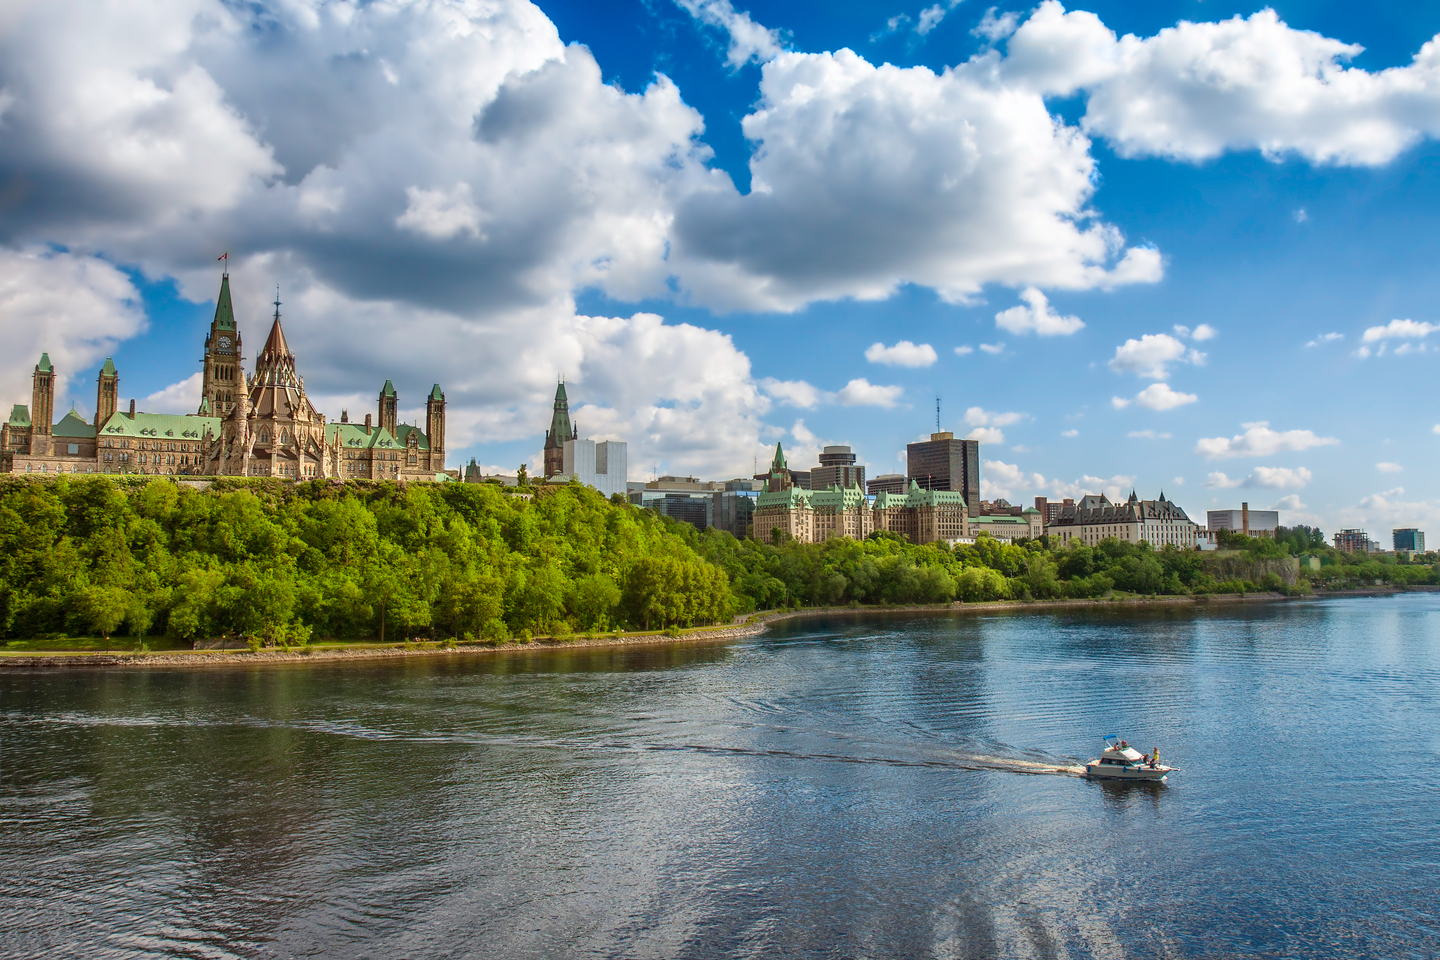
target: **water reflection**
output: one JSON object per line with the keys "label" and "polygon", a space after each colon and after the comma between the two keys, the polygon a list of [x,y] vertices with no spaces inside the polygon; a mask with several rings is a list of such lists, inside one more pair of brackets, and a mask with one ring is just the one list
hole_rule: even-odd
{"label": "water reflection", "polygon": [[[229,670],[0,675],[0,908],[7,921],[0,956],[633,956],[1421,956],[1437,939],[1430,901],[1439,849],[1435,728],[1440,690],[1440,597],[1308,604],[966,617],[875,617],[793,622],[745,643],[469,656]],[[1075,770],[1115,730],[1181,766],[1170,785],[1084,781]],[[1363,756],[1388,776],[1335,768],[1335,756]]]}

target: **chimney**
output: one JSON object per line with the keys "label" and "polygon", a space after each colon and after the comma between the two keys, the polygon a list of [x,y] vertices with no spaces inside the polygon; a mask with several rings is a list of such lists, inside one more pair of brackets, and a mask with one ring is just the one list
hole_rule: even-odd
{"label": "chimney", "polygon": [[1250,532],[1248,508],[1248,502],[1242,502],[1242,534],[1247,537],[1250,536]]}
{"label": "chimney", "polygon": [[129,417],[133,420],[136,414],[136,401],[132,398],[129,405]]}
{"label": "chimney", "polygon": [[372,414],[366,413],[364,424],[366,435],[370,434],[372,427]]}
{"label": "chimney", "polygon": [[342,408],[341,418],[340,422],[345,424],[349,424],[348,413],[348,409]]}

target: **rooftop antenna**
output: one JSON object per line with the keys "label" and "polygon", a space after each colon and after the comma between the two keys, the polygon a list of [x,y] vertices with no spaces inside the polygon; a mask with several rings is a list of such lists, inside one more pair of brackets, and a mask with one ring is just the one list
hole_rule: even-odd
{"label": "rooftop antenna", "polygon": [[941,398],[938,393],[936,396],[936,431],[937,433],[941,432],[941,423],[940,408]]}
{"label": "rooftop antenna", "polygon": [[277,282],[276,297],[274,304],[276,308],[274,318],[277,322],[280,318],[280,312],[279,308],[281,304],[280,295],[279,297],[280,291],[279,285]]}

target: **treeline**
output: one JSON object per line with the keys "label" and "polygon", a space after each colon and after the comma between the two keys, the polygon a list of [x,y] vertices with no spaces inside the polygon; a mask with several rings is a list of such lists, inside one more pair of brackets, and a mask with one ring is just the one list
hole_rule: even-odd
{"label": "treeline", "polygon": [[[435,639],[502,641],[533,636],[712,624],[752,610],[802,606],[901,604],[1273,591],[1302,594],[1317,586],[1437,583],[1437,566],[1338,553],[1325,545],[1319,530],[1292,527],[1275,540],[1232,536],[1217,554],[1152,548],[1111,539],[1094,546],[1053,547],[1047,538],[1013,543],[983,537],[974,545],[914,545],[888,532],[819,544],[765,543],[689,526],[580,486],[534,488],[531,497],[490,484],[410,484],[222,479],[203,491],[169,479],[62,478],[0,480],[0,637],[163,636],[182,642],[225,636],[286,645],[316,640]],[[1320,570],[1300,566],[1293,556],[1320,556]]]}
{"label": "treeline", "polygon": [[228,636],[254,637],[266,643],[413,637],[498,640],[540,634],[714,623],[729,616],[738,605],[723,571],[701,559],[672,526],[653,514],[613,503],[581,486],[538,489],[531,500],[490,485],[350,483],[219,480],[206,491],[162,479],[143,481],[64,477],[50,482],[13,477],[0,483],[0,636],[166,635],[181,640]]}

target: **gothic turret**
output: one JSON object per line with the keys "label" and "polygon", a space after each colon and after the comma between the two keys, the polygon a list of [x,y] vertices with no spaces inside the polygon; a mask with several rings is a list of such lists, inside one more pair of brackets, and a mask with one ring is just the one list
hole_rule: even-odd
{"label": "gothic turret", "polygon": [[47,353],[42,353],[40,360],[34,369],[32,390],[30,451],[32,455],[44,456],[50,454],[50,436],[52,431],[55,384],[55,374]]}
{"label": "gothic turret", "polygon": [[551,427],[546,434],[544,449],[544,474],[547,478],[563,472],[564,441],[578,439],[578,434],[569,417],[568,408],[568,400],[563,381],[558,384],[553,410]]}
{"label": "gothic turret", "polygon": [[235,322],[227,271],[223,275],[214,318],[205,340],[202,379],[202,398],[209,399],[208,410],[211,415],[227,416],[246,388],[241,349],[241,338]]}
{"label": "gothic turret", "polygon": [[444,470],[445,422],[445,397],[438,383],[433,386],[427,401],[426,433],[430,454],[430,468],[437,473]]}
{"label": "gothic turret", "polygon": [[379,395],[379,401],[378,420],[380,429],[389,431],[392,435],[396,434],[397,420],[398,396],[391,381],[387,379]]}
{"label": "gothic turret", "polygon": [[113,363],[112,358],[107,358],[97,378],[97,398],[94,425],[97,431],[118,410],[118,372]]}

